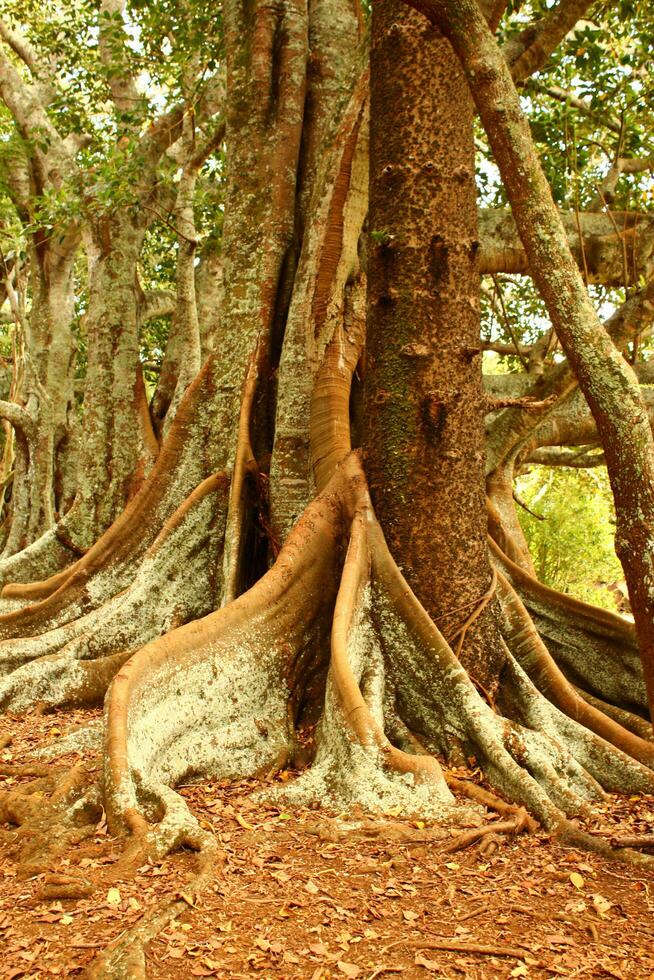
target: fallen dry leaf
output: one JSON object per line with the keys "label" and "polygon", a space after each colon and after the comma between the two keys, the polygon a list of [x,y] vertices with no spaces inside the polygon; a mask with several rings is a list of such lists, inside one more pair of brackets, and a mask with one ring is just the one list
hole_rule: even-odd
{"label": "fallen dry leaf", "polygon": [[428,959],[419,952],[416,952],[414,961],[417,966],[421,966],[428,970],[433,972],[439,970],[439,965],[436,961]]}
{"label": "fallen dry leaf", "polygon": [[121,895],[119,889],[113,887],[108,890],[106,900],[109,905],[116,906],[121,903]]}
{"label": "fallen dry leaf", "polygon": [[359,976],[361,971],[359,967],[355,964],[340,960],[337,963],[338,969],[348,977],[353,979]]}

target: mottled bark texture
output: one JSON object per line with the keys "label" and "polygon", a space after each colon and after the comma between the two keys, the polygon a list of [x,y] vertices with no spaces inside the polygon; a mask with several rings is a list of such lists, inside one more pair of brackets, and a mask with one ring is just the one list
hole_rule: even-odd
{"label": "mottled bark texture", "polygon": [[37,234],[31,251],[30,270],[32,300],[30,314],[16,324],[23,337],[14,367],[16,384],[13,396],[24,410],[15,423],[15,449],[13,487],[8,532],[3,551],[3,558],[12,555],[31,544],[49,530],[70,504],[67,494],[67,480],[64,476],[65,452],[75,426],[74,379],[74,339],[71,328],[74,301],[73,266],[79,238],[74,229],[55,243]]}
{"label": "mottled bark texture", "polygon": [[[375,123],[370,151],[369,264],[369,322],[366,353],[364,458],[374,506],[391,550],[415,592],[447,638],[453,636],[466,616],[453,611],[474,606],[487,591],[492,577],[486,545],[486,515],[483,491],[485,402],[478,349],[480,315],[472,102],[464,76],[448,41],[416,13],[399,3],[380,3],[373,6],[371,113]],[[500,649],[491,604],[466,637],[463,660],[483,686],[495,687]]]}
{"label": "mottled bark texture", "polygon": [[635,619],[651,710],[654,714],[654,439],[635,375],[600,322],[570,250],[564,228],[542,170],[509,68],[476,3],[470,0],[459,3],[420,0],[414,4],[447,34],[461,61],[497,163],[534,278],[546,304],[556,333],[595,419],[604,451],[616,507],[616,550],[624,570]]}

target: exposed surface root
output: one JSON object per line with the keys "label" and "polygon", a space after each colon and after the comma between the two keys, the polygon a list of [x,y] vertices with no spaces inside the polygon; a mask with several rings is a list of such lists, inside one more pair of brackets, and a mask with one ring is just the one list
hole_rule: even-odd
{"label": "exposed surface root", "polygon": [[[652,792],[654,772],[548,701],[533,683],[549,676],[529,645],[525,655],[515,617],[525,611],[500,572],[498,583],[506,604],[507,638],[531,672],[530,677],[507,646],[500,688],[502,716],[482,699],[458,660],[414,596],[391,557],[371,509],[358,459],[354,454],[302,518],[271,571],[248,592],[221,610],[149,643],[118,672],[106,703],[106,799],[110,827],[146,834],[153,824],[161,840],[166,823],[175,826],[172,784],[190,775],[242,776],[281,768],[293,753],[293,722],[303,698],[296,688],[311,662],[319,671],[326,658],[325,624],[331,620],[331,653],[313,767],[282,791],[289,800],[326,802],[340,809],[362,804],[370,811],[437,814],[451,822],[461,816],[436,760],[418,747],[412,731],[433,751],[456,765],[475,757],[492,784],[513,803],[524,807],[547,827],[579,845],[608,850],[609,846],[574,827],[569,818],[586,817],[608,791]],[[515,829],[534,825],[507,802],[502,826]],[[349,528],[349,545],[334,605],[342,539]],[[487,804],[463,783],[449,780],[452,788]],[[581,714],[590,708],[568,687],[564,688]],[[650,744],[632,735],[634,747],[647,751]]]}
{"label": "exposed surface root", "polygon": [[405,811],[457,819],[454,803],[437,761],[432,756],[408,754],[392,746],[384,733],[383,704],[385,682],[383,656],[370,620],[369,557],[366,530],[366,511],[356,513],[352,523],[352,532],[335,609],[331,641],[331,658],[323,713],[318,734],[318,752],[310,770],[285,791],[289,799],[297,802],[324,801],[336,808],[349,808],[357,802],[372,811],[387,811],[399,806]]}
{"label": "exposed surface root", "polygon": [[0,823],[14,825],[17,829],[14,837],[19,847],[19,875],[29,877],[46,869],[55,856],[74,843],[94,834],[96,825],[103,813],[93,771],[78,764],[70,768],[58,769],[51,766],[35,766],[15,767],[15,774],[36,776],[27,783],[20,783],[0,792]]}
{"label": "exposed surface root", "polygon": [[40,636],[0,642],[0,668],[5,675],[0,682],[0,706],[6,710],[24,710],[37,701],[53,706],[87,706],[101,703],[111,679],[131,654],[154,636],[209,612],[213,605],[221,563],[221,545],[225,526],[214,518],[222,512],[215,502],[224,498],[228,483],[222,474],[216,474],[203,482],[168,521],[140,564],[128,587],[91,612]]}
{"label": "exposed surface root", "polygon": [[[26,583],[47,576],[58,574],[78,560],[79,554],[60,539],[55,529],[51,529],[26,548],[0,561],[0,585],[8,582],[17,583]],[[0,611],[10,611],[9,604]],[[14,598],[22,598],[20,590]]]}
{"label": "exposed surface root", "polygon": [[632,713],[627,710],[608,703],[579,688],[575,688],[579,696],[590,705],[611,719],[623,728],[646,741],[654,742],[654,729],[650,721]]}
{"label": "exposed surface root", "polygon": [[[86,834],[104,805],[111,833],[130,833],[125,861],[157,860],[180,846],[199,851],[200,871],[188,893],[152,913],[97,960],[90,977],[143,976],[145,945],[209,879],[217,845],[199,827],[172,785],[199,776],[234,778],[276,772],[296,755],[296,726],[322,703],[313,767],[275,793],[300,804],[322,802],[336,809],[427,816],[447,823],[478,824],[444,845],[449,851],[477,844],[489,854],[503,835],[534,829],[534,818],[572,844],[618,855],[635,864],[652,860],[635,849],[619,848],[577,827],[572,818],[586,820],[608,792],[654,792],[650,744],[585,702],[560,674],[533,630],[512,583],[499,568],[496,579],[504,617],[503,668],[495,703],[487,704],[409,587],[390,554],[371,507],[359,458],[351,453],[294,529],[271,570],[250,590],[219,610],[155,638],[132,655],[124,649],[96,659],[67,653],[85,634],[76,634],[62,650],[16,669],[9,680],[27,671],[33,696],[52,704],[69,696],[60,678],[37,688],[37,671],[56,673],[62,660],[78,670],[106,665],[113,677],[105,704],[104,796],[82,771],[51,786],[41,774],[30,787],[18,786],[0,800],[2,819],[46,837],[55,813],[66,834]],[[175,595],[174,556],[187,547],[184,569],[192,568],[194,550],[206,555],[207,515],[202,515],[197,541],[184,525],[196,508],[187,504],[166,527],[147,555],[143,583],[152,582],[157,561],[162,561],[172,590],[162,587],[162,609]],[[444,775],[435,755],[458,767],[474,760],[507,802],[466,780]],[[199,509],[225,484],[215,480],[193,499]],[[96,736],[92,728],[57,746],[63,752]],[[497,810],[501,819],[481,827],[480,804]],[[25,855],[23,865],[34,869],[42,854]],[[199,595],[213,594],[209,572]],[[49,796],[47,818],[38,803],[45,791]],[[453,792],[476,804],[473,808],[456,802]],[[116,601],[133,602],[129,589]]]}
{"label": "exposed surface root", "polygon": [[58,739],[53,743],[38,749],[34,752],[35,758],[44,759],[53,759],[69,753],[76,752],[83,754],[88,751],[99,749],[102,744],[103,728],[101,719],[96,719]]}
{"label": "exposed surface root", "polygon": [[335,493],[326,493],[310,507],[289,538],[274,567],[250,591],[226,607],[148,644],[123,667],[113,681],[106,703],[106,786],[108,818],[115,829],[130,827],[142,812],[151,820],[157,819],[157,808],[151,802],[160,798],[162,788],[190,775],[210,774],[233,778],[282,767],[293,751],[293,716],[288,711],[289,690],[310,666],[324,660],[325,630],[334,601],[335,574],[341,530],[340,501]]}
{"label": "exposed surface root", "polygon": [[198,896],[214,877],[222,855],[213,836],[202,831],[183,800],[169,789],[165,793],[165,814],[159,824],[131,842],[128,852],[132,860],[136,854],[159,861],[169,852],[185,846],[197,851],[197,871],[182,893],[164,901],[161,905],[146,914],[132,927],[124,932],[95,959],[85,973],[89,980],[118,980],[122,978],[137,980],[146,976],[145,946],[188,905],[193,906]]}
{"label": "exposed surface root", "polygon": [[81,558],[48,579],[7,584],[2,596],[32,603],[25,608],[0,616],[0,636],[10,638],[35,636],[76,619],[99,606],[129,585],[133,578],[135,566],[160,534],[166,523],[193,495],[214,467],[208,467],[207,447],[213,443],[198,420],[204,420],[203,405],[210,398],[215,382],[215,361],[210,357],[188,390],[149,478],[121,515]]}
{"label": "exposed surface root", "polygon": [[510,650],[541,693],[566,714],[644,764],[654,769],[654,745],[627,728],[581,697],[560,671],[537,632],[532,620],[517,593],[500,570],[498,576],[498,585],[504,620],[504,631]]}
{"label": "exposed surface root", "polygon": [[584,841],[586,846],[597,846],[591,837],[576,830],[566,818],[589,812],[589,803],[604,799],[604,789],[653,792],[654,773],[559,711],[541,695],[506,649],[505,675],[499,687],[504,693],[502,707],[509,715],[501,718],[482,700],[445,641],[409,589],[380,537],[373,551],[373,579],[377,591],[374,601],[375,616],[385,648],[387,662],[393,665],[393,678],[400,712],[412,731],[419,732],[431,747],[456,763],[474,756],[493,785],[512,801],[522,804],[548,828]]}
{"label": "exposed surface root", "polygon": [[490,547],[505,576],[519,594],[539,634],[561,669],[571,682],[603,700],[647,718],[648,710],[642,667],[633,624],[616,614],[595,607],[543,585],[506,557],[492,541]]}

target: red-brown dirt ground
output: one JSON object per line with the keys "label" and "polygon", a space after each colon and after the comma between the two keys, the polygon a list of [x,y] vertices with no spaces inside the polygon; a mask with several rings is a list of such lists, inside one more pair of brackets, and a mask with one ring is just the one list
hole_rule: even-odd
{"label": "red-brown dirt ground", "polygon": [[[154,980],[191,977],[335,980],[346,978],[503,978],[654,978],[654,873],[564,847],[543,833],[500,838],[484,854],[478,845],[451,854],[442,849],[462,828],[444,830],[389,814],[383,819],[364,814],[346,816],[256,802],[251,795],[262,785],[253,781],[229,784],[213,781],[186,786],[181,790],[203,827],[216,835],[224,859],[210,885],[147,948],[148,976]],[[136,869],[117,864],[123,845],[109,836],[102,818],[83,842],[50,855],[30,878],[21,873],[16,829],[6,825],[0,831],[0,976],[6,980],[81,976],[98,952],[166,898],[182,895],[195,867],[192,852],[175,853],[158,864],[145,863]],[[30,777],[9,774],[13,764],[29,762],[35,749],[56,741],[99,713],[81,711],[5,719],[0,730],[13,738],[0,754],[0,792]],[[650,797],[611,798],[591,828],[602,835],[654,833],[654,799]],[[83,898],[51,900],[41,894],[48,882],[71,879],[85,894]],[[80,762],[79,753],[53,760],[53,767]],[[84,753],[85,766],[99,768],[98,751]]]}

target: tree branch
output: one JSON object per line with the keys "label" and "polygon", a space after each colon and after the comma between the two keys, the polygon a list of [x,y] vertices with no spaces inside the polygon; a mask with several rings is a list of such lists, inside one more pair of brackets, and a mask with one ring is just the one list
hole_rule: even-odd
{"label": "tree branch", "polygon": [[4,20],[0,19],[0,36],[11,48],[14,52],[25,64],[30,70],[34,78],[38,78],[41,69],[41,65],[37,54],[29,42],[15,29],[8,26]]}
{"label": "tree branch", "polygon": [[[641,276],[648,280],[654,275],[654,215],[635,212],[614,212],[610,214],[584,211],[578,215],[581,232],[581,241],[575,213],[560,213],[568,239],[568,243],[578,265],[582,267],[582,246],[590,283],[600,283],[607,286],[633,285]],[[530,275],[529,262],[510,209],[482,209],[479,213],[479,233],[480,237],[479,266],[481,273],[491,275],[497,273]]]}
{"label": "tree branch", "polygon": [[530,25],[503,46],[502,51],[510,67],[512,76],[515,82],[521,81],[538,71],[543,67],[554,50],[593,4],[594,0],[559,0],[556,6],[538,21]]}
{"label": "tree branch", "polygon": [[148,320],[172,314],[174,312],[176,303],[176,294],[174,290],[164,289],[158,289],[154,290],[144,291],[141,302],[141,317],[144,322]]}
{"label": "tree branch", "polygon": [[31,439],[35,432],[35,426],[33,421],[25,409],[15,403],[7,401],[0,400],[0,417],[10,423],[15,429],[23,434],[26,438]]}
{"label": "tree branch", "polygon": [[58,132],[47,114],[46,107],[35,86],[28,84],[20,75],[0,44],[0,96],[14,119],[23,137],[34,145],[34,157],[38,167],[40,179],[44,185],[51,182],[57,186],[63,173],[69,169],[72,161]]}
{"label": "tree branch", "polygon": [[610,206],[613,202],[618,181],[623,174],[635,174],[654,170],[654,156],[645,158],[618,158],[609,169],[601,184],[597,186],[597,196],[588,207],[591,212],[598,212]]}
{"label": "tree branch", "polygon": [[[123,18],[125,5],[124,0],[102,0],[99,18],[99,48],[101,60],[107,72],[107,80],[112,100],[119,113],[129,114],[134,112],[143,101],[128,66],[126,39]],[[136,124],[126,125],[124,129],[133,130]]]}
{"label": "tree branch", "polygon": [[594,109],[588,101],[575,95],[571,92],[554,85],[543,85],[533,79],[528,82],[528,87],[557,101],[567,103],[577,110],[602,123],[606,128],[619,135],[622,131],[622,126],[620,122]]}
{"label": "tree branch", "polygon": [[597,452],[595,447],[583,447],[577,450],[558,447],[547,447],[534,450],[524,462],[531,464],[535,464],[551,466],[563,466],[571,468],[590,468],[605,465],[605,458],[603,452]]}
{"label": "tree branch", "polygon": [[508,0],[479,0],[480,7],[491,30],[495,32],[508,5]]}

